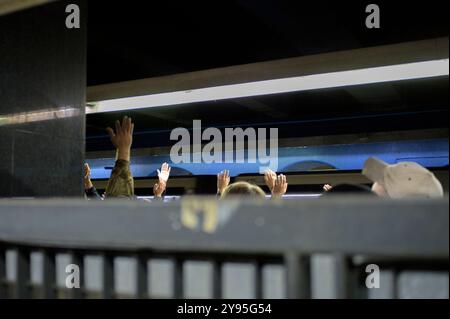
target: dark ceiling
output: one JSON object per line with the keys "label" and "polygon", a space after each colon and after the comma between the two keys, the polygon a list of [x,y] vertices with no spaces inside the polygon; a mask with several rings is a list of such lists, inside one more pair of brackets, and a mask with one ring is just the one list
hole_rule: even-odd
{"label": "dark ceiling", "polygon": [[172,1],[134,0],[121,1],[89,0],[88,5],[89,12],[88,25],[88,86],[219,67],[327,52],[438,37],[448,36],[448,1],[440,0],[417,4],[413,2],[401,0],[376,1],[381,11],[381,30],[367,29],[365,25],[365,8],[371,1],[352,1],[248,0],[220,0]]}
{"label": "dark ceiling", "polygon": [[[381,9],[381,30],[368,30],[365,26],[365,7],[370,1],[315,1],[306,3],[302,1],[257,0],[195,1],[153,1],[129,0],[125,3],[102,0],[89,0],[88,85],[95,85],[269,60],[409,41],[448,36],[448,1],[431,1],[420,5],[405,1],[377,1]],[[169,131],[177,126],[191,127],[193,118],[202,120],[205,126],[267,126],[280,128],[280,137],[290,137],[428,128],[448,128],[448,77],[443,78],[371,85],[223,101],[157,108],[127,112],[137,122],[135,147],[161,146],[170,144]],[[87,115],[87,151],[110,148],[103,128],[126,113],[115,113]]]}

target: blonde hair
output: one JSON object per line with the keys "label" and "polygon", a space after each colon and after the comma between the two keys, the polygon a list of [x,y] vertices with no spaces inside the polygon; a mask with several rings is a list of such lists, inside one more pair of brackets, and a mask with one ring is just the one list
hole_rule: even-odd
{"label": "blonde hair", "polygon": [[221,199],[233,197],[248,197],[252,198],[259,199],[265,198],[265,192],[259,187],[255,185],[251,184],[247,182],[237,182],[228,186],[223,192],[221,196]]}

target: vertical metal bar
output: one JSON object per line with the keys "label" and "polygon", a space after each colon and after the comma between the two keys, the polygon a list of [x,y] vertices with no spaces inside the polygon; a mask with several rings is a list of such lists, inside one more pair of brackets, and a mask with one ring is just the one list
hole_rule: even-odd
{"label": "vertical metal bar", "polygon": [[148,259],[146,255],[142,254],[141,254],[136,257],[136,261],[137,269],[136,271],[137,275],[136,274],[137,281],[136,285],[137,289],[137,298],[142,299],[148,298]]}
{"label": "vertical metal bar", "polygon": [[334,278],[333,278],[335,285],[334,289],[335,299],[346,299],[350,297],[350,291],[349,283],[350,279],[349,266],[349,260],[346,256],[340,255],[333,256],[334,265]]}
{"label": "vertical metal bar", "polygon": [[352,261],[351,262],[352,258],[348,258],[349,262],[348,274],[349,279],[348,281],[348,298],[359,299],[369,299],[369,290],[366,286],[366,277],[367,273],[365,271],[365,267],[363,267],[359,264],[355,267]]}
{"label": "vertical metal bar", "polygon": [[113,299],[115,296],[114,273],[114,256],[110,254],[107,253],[103,255],[103,287],[102,298],[107,299]]}
{"label": "vertical metal bar", "polygon": [[6,299],[8,294],[7,293],[7,282],[6,263],[6,250],[1,247],[0,248],[0,299]]}
{"label": "vertical metal bar", "polygon": [[212,291],[213,299],[221,299],[222,297],[222,268],[223,264],[222,262],[218,260],[214,260],[213,262],[212,260]]}
{"label": "vertical metal bar", "polygon": [[393,299],[398,299],[400,298],[399,289],[399,283],[398,285],[399,278],[398,280],[399,276],[398,275],[399,273],[397,269],[393,268],[392,271],[392,279],[391,288],[392,286],[391,297]]}
{"label": "vertical metal bar", "polygon": [[174,299],[180,299],[184,297],[183,278],[183,260],[178,258],[174,258],[174,263],[173,268],[174,266],[173,272],[174,270],[173,281],[173,295]]}
{"label": "vertical metal bar", "polygon": [[255,292],[255,299],[262,299],[263,297],[263,275],[262,271],[263,269],[263,265],[261,262],[257,261],[254,264],[254,272]]}
{"label": "vertical metal bar", "polygon": [[15,299],[31,299],[30,274],[30,252],[26,249],[19,248],[15,251],[17,251],[17,255],[16,268],[17,268],[16,275],[17,276],[15,288]]}
{"label": "vertical metal bar", "polygon": [[43,260],[43,287],[42,292],[43,298],[48,299],[57,299],[56,288],[56,267],[55,252],[47,250],[42,250]]}
{"label": "vertical metal bar", "polygon": [[310,258],[306,256],[302,256],[295,252],[288,252],[284,255],[286,270],[286,279],[287,299],[307,299],[311,297],[311,287],[310,280],[311,282],[310,267]]}
{"label": "vertical metal bar", "polygon": [[82,299],[86,297],[86,292],[84,282],[85,282],[84,263],[84,254],[80,252],[75,252],[71,253],[72,263],[78,266],[79,268],[80,274],[80,288],[76,288],[72,289],[70,296],[73,299]]}

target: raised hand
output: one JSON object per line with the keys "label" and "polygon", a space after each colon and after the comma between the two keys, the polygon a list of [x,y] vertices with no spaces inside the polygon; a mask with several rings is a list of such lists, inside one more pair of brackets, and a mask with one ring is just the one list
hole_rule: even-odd
{"label": "raised hand", "polygon": [[287,179],[285,175],[281,174],[276,178],[274,186],[272,191],[272,195],[275,197],[282,197],[287,191],[288,186]]}
{"label": "raised hand", "polygon": [[91,179],[91,170],[87,162],[86,164],[85,162],[84,167],[84,181],[85,189],[91,189],[93,186]]}
{"label": "raised hand", "polygon": [[110,137],[112,144],[116,147],[117,151],[117,158],[123,160],[130,161],[130,150],[132,145],[134,128],[134,124],[131,119],[126,116],[122,119],[122,124],[119,120],[115,122],[115,132],[110,126],[106,130]]}
{"label": "raised hand", "polygon": [[158,169],[157,171],[158,175],[159,183],[163,183],[167,184],[168,180],[170,176],[171,168],[167,163],[163,163],[161,167],[161,170]]}
{"label": "raised hand", "polygon": [[153,188],[153,192],[155,197],[162,197],[162,195],[166,189],[166,183],[160,181],[160,182],[155,184]]}
{"label": "raised hand", "polygon": [[90,179],[91,174],[91,170],[88,163],[85,163],[84,166],[84,177],[85,181],[86,179]]}
{"label": "raised hand", "polygon": [[276,173],[270,169],[266,169],[268,170],[264,173],[264,177],[265,183],[271,192],[273,191],[277,177]]}
{"label": "raised hand", "polygon": [[328,192],[332,190],[333,188],[334,187],[328,184],[325,184],[323,187],[323,191],[326,192]]}
{"label": "raised hand", "polygon": [[224,170],[217,175],[217,188],[218,194],[222,194],[225,189],[230,183],[230,174],[228,170]]}

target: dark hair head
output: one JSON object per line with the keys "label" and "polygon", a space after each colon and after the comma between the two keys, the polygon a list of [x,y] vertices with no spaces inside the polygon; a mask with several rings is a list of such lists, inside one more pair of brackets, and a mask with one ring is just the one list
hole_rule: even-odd
{"label": "dark hair head", "polygon": [[367,195],[372,196],[376,196],[369,187],[365,186],[366,185],[352,184],[338,184],[340,185],[333,186],[332,189],[322,194],[324,195],[321,196],[341,195],[350,194]]}

